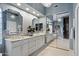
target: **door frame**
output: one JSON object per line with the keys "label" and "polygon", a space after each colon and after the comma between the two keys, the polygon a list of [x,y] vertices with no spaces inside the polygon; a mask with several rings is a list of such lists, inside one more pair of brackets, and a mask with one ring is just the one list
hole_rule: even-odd
{"label": "door frame", "polygon": [[77,4],[75,8],[75,47],[74,51],[76,52],[74,52],[76,56],[79,56],[79,36],[78,38],[79,32],[78,34],[79,30],[79,26],[78,22],[79,24],[79,19],[78,14],[79,16],[78,12],[79,14],[79,4]]}
{"label": "door frame", "polygon": [[[66,17],[64,16],[69,16],[69,48],[72,49],[73,49],[73,39],[70,39],[71,29],[73,26],[72,22],[73,24],[73,22],[72,18],[73,20],[72,15],[72,13],[65,11],[63,12],[57,13],[56,15],[56,19],[59,18]],[[72,20],[72,21],[71,21],[71,20]]]}
{"label": "door frame", "polygon": [[[63,20],[63,17],[69,16],[69,37],[70,37],[70,13],[65,11],[66,12],[58,13],[58,14],[56,14],[56,19],[58,19],[61,18]],[[63,38],[64,38],[64,35]],[[70,39],[70,38],[69,38]],[[70,41],[70,40],[69,41]]]}

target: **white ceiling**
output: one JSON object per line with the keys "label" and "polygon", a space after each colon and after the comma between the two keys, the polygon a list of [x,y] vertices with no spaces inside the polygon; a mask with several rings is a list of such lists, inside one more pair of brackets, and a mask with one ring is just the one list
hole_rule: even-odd
{"label": "white ceiling", "polygon": [[[35,16],[40,17],[44,16],[44,15],[30,6],[25,3],[19,3],[21,4],[14,3],[9,4],[12,5],[16,7],[25,11]],[[28,9],[29,8],[29,10],[25,10]]]}

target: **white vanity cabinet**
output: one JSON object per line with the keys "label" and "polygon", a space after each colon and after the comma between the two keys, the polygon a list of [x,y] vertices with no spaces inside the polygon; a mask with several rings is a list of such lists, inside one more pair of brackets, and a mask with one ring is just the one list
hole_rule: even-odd
{"label": "white vanity cabinet", "polygon": [[46,41],[47,43],[53,40],[54,38],[53,39],[53,34],[47,34],[46,37]]}
{"label": "white vanity cabinet", "polygon": [[29,43],[29,54],[33,53],[34,52],[40,48],[45,44],[44,41],[45,37],[42,35],[41,36],[33,37],[34,38],[30,39],[28,45]]}
{"label": "white vanity cabinet", "polygon": [[22,54],[22,47],[21,46],[17,46],[19,47],[12,48],[12,52],[11,53],[12,55],[10,56],[21,56]]}
{"label": "white vanity cabinet", "polygon": [[44,35],[40,35],[38,36],[30,36],[28,39],[27,37],[24,39],[12,41],[10,40],[6,40],[6,51],[7,55],[12,56],[27,56],[31,54],[37,50],[38,49],[42,47],[45,43],[45,36]]}
{"label": "white vanity cabinet", "polygon": [[43,35],[44,36],[39,36],[37,40],[36,41],[36,49],[38,49],[42,47],[45,43],[45,36]]}
{"label": "white vanity cabinet", "polygon": [[29,38],[28,45],[28,50],[29,54],[33,53],[36,49],[36,38],[34,37],[30,39]]}
{"label": "white vanity cabinet", "polygon": [[18,41],[12,42],[14,41],[8,41],[7,39],[6,44],[6,54],[10,56],[21,56],[22,54],[22,47],[21,44],[22,46],[22,41]]}

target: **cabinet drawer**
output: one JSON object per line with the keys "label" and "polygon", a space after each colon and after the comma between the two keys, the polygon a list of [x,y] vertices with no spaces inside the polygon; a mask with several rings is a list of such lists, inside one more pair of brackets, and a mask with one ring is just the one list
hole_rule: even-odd
{"label": "cabinet drawer", "polygon": [[22,54],[23,56],[27,56],[28,54],[28,47],[26,45],[22,47]]}

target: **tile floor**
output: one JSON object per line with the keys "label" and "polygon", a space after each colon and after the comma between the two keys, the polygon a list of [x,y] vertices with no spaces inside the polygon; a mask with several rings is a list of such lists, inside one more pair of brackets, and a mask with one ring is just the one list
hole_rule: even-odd
{"label": "tile floor", "polygon": [[[69,47],[69,40],[67,39],[62,40],[58,39],[56,40],[55,40],[48,45],[44,50],[40,52],[37,56],[74,56],[74,54],[73,50],[70,50]],[[56,49],[56,47],[57,47],[57,48]]]}

